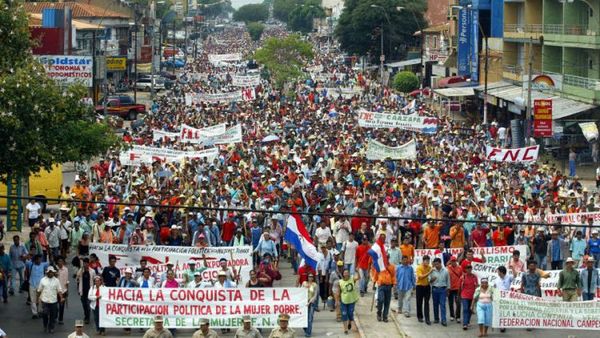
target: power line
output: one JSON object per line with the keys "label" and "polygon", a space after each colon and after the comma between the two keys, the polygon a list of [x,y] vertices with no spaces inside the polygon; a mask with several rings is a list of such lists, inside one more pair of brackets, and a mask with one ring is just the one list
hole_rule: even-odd
{"label": "power line", "polygon": [[[195,211],[199,210],[204,211],[230,212],[249,213],[276,214],[281,214],[290,213],[309,216],[344,217],[352,218],[356,217],[372,219],[405,220],[411,221],[416,220],[437,222],[464,223],[478,223],[487,224],[510,225],[559,226],[563,226],[560,222],[551,224],[538,222],[517,222],[499,221],[477,220],[458,219],[446,218],[433,218],[425,215],[422,217],[390,216],[363,214],[352,214],[325,212],[292,211],[283,209],[277,210],[240,208],[206,207],[183,205],[167,205],[143,203],[111,202],[75,199],[47,198],[32,196],[0,195],[0,199],[11,199],[28,200],[76,203],[93,204],[107,206],[107,205],[124,206],[134,206],[173,209],[183,209]],[[564,224],[564,226],[583,228],[600,228],[600,225],[578,224]]]}

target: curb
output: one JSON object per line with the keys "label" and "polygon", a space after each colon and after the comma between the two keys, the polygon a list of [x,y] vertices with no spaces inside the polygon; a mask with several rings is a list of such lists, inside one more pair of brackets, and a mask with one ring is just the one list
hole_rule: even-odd
{"label": "curb", "polygon": [[354,319],[359,335],[359,337],[366,337],[366,336],[363,329],[361,324],[360,323],[359,316],[357,315],[356,314]]}

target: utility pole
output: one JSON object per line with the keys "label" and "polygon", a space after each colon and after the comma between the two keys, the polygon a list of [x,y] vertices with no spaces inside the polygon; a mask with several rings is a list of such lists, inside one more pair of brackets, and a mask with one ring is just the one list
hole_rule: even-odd
{"label": "utility pole", "polygon": [[484,70],[485,74],[484,91],[484,97],[483,118],[483,124],[487,126],[488,120],[487,116],[488,110],[487,102],[488,98],[487,96],[488,94],[488,67],[489,51],[488,38],[486,34],[485,37],[485,57]]}
{"label": "utility pole", "polygon": [[156,7],[155,1],[152,1],[150,9],[151,13],[150,14],[150,23],[151,51],[151,99],[154,100],[155,96],[155,90],[154,86],[155,78],[154,80],[155,72],[155,68],[154,64],[155,56],[155,20],[156,22],[155,15],[155,5]]}
{"label": "utility pole", "polygon": [[532,46],[533,44],[533,38],[530,38],[529,45],[528,78],[527,102],[526,112],[525,131],[524,135],[526,139],[526,144],[529,144],[529,138],[530,124],[532,112],[532,84],[533,50]]}
{"label": "utility pole", "polygon": [[383,35],[384,37],[384,31],[383,22],[382,20],[380,35],[380,48],[381,52],[380,53],[380,73],[382,90],[382,94],[383,96],[384,86],[384,62],[385,58],[384,51],[384,40]]}
{"label": "utility pole", "polygon": [[97,87],[97,82],[96,78],[97,74],[97,67],[96,62],[97,64],[96,51],[96,30],[92,30],[92,40],[91,49],[93,61],[92,74],[93,72],[92,80],[93,84],[92,89],[92,98],[94,106],[97,105],[98,97],[97,92],[98,94]]}
{"label": "utility pole", "polygon": [[138,103],[137,102],[137,85],[138,73],[137,69],[138,53],[138,9],[137,4],[134,8],[134,102]]}

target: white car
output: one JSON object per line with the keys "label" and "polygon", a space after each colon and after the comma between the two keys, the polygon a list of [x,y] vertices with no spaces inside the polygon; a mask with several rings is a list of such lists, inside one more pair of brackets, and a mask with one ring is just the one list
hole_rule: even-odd
{"label": "white car", "polygon": [[[144,90],[150,92],[152,89],[152,81],[150,77],[143,77],[145,78],[138,79],[136,84],[136,88],[139,90]],[[165,89],[165,85],[163,80],[156,78],[154,80],[154,90],[158,92],[158,91],[163,90]]]}

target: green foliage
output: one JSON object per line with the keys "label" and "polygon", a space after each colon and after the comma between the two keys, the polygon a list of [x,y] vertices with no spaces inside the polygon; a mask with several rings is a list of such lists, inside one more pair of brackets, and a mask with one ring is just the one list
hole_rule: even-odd
{"label": "green foliage", "polygon": [[201,14],[208,17],[216,17],[221,15],[225,15],[235,10],[231,7],[231,1],[215,0],[198,0],[198,7]]}
{"label": "green foliage", "polygon": [[267,68],[276,87],[281,89],[289,81],[294,81],[301,77],[303,73],[301,69],[307,62],[312,59],[314,55],[312,50],[312,46],[307,42],[303,41],[299,35],[292,34],[284,38],[270,38],[266,40],[262,48],[256,51],[254,58]]}
{"label": "green foliage", "polygon": [[76,85],[62,90],[53,80],[48,78],[43,67],[32,56],[30,50],[32,42],[28,38],[28,22],[22,9],[12,5],[8,7],[2,2],[0,13],[0,39],[7,39],[4,46],[0,50],[2,57],[9,55],[18,57],[8,59],[9,64],[0,63],[0,120],[0,130],[3,140],[0,144],[0,180],[6,180],[9,173],[26,177],[42,168],[49,169],[56,163],[86,160],[105,152],[112,146],[118,144],[118,139],[108,126],[96,122],[93,110],[81,102],[88,89]]}
{"label": "green foliage", "polygon": [[289,14],[288,19],[288,27],[293,31],[299,31],[303,33],[310,33],[313,29],[313,24],[314,18],[321,18],[325,17],[325,13],[323,9],[320,5],[320,1],[316,0],[312,0],[310,1],[306,1],[302,6],[298,6],[293,9]]}
{"label": "green foliage", "polygon": [[240,7],[233,15],[233,21],[242,21],[246,23],[253,22],[265,21],[268,17],[268,6],[264,4],[249,4]]}
{"label": "green foliage", "polygon": [[408,93],[418,88],[419,88],[419,80],[417,76],[413,73],[409,71],[403,71],[396,74],[393,79],[393,85],[394,89],[404,93]]}
{"label": "green foliage", "polygon": [[[404,57],[408,46],[415,43],[414,33],[426,27],[427,23],[423,16],[427,8],[426,0],[347,0],[343,11],[338,22],[335,32],[343,50],[349,53],[364,56],[370,53],[372,59],[377,59],[381,53],[380,42],[381,27],[383,26],[384,46],[384,53],[387,60],[400,59]],[[383,8],[373,8],[372,5],[379,6]],[[399,11],[395,8],[404,7]]]}
{"label": "green foliage", "polygon": [[260,38],[265,28],[264,24],[263,24],[259,22],[251,22],[246,24],[246,26],[247,30],[253,41],[257,41],[261,39]]}

